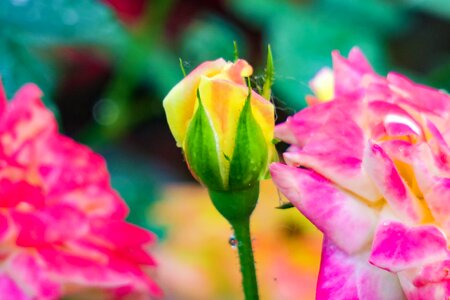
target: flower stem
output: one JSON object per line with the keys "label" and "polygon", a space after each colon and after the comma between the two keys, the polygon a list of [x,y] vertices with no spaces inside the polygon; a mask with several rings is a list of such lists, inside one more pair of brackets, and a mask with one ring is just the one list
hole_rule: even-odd
{"label": "flower stem", "polygon": [[247,189],[235,191],[217,191],[209,190],[210,197],[215,207],[229,222],[232,225],[237,243],[240,261],[242,277],[242,282],[245,298],[247,300],[259,300],[255,266],[254,261],[250,229],[250,217],[256,205],[259,194],[259,182]]}
{"label": "flower stem", "polygon": [[238,250],[239,254],[241,271],[242,275],[242,282],[245,298],[247,300],[255,300],[259,299],[255,266],[253,254],[252,244],[250,230],[249,218],[238,222],[233,222],[232,225],[237,243]]}

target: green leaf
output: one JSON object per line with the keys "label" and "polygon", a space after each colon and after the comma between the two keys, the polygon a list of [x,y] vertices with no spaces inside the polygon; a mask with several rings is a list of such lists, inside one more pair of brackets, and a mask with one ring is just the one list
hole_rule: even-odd
{"label": "green leaf", "polygon": [[217,144],[215,133],[200,97],[199,91],[197,91],[198,99],[198,107],[187,129],[186,139],[184,147],[186,159],[190,169],[194,176],[205,185],[208,189],[217,190],[223,190],[225,187],[222,177],[219,156],[218,158],[219,152],[217,148]]}

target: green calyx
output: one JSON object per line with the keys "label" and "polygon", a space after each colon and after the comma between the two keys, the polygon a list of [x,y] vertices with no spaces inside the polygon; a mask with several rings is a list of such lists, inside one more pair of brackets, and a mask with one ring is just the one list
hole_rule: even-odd
{"label": "green calyx", "polygon": [[185,156],[192,174],[207,187],[210,189],[219,190],[224,190],[224,185],[220,170],[217,145],[216,139],[213,127],[210,121],[203,105],[198,91],[197,90],[198,103],[198,107],[188,127],[186,137],[185,148]]}
{"label": "green calyx", "polygon": [[229,221],[232,225],[243,220],[248,220],[253,211],[256,206],[259,194],[259,182],[257,182],[246,189],[234,191],[219,191],[208,189],[209,194],[212,201],[217,210]]}
{"label": "green calyx", "polygon": [[249,87],[249,94],[239,118],[235,142],[235,146],[230,164],[229,179],[229,190],[235,190],[246,189],[264,177],[268,163],[268,148],[261,128],[255,119],[252,113],[251,102],[251,90]]}
{"label": "green calyx", "polygon": [[191,171],[193,175],[209,189],[220,191],[234,191],[247,189],[263,178],[267,171],[269,160],[269,149],[261,128],[254,117],[252,112],[251,99],[251,89],[249,86],[249,93],[239,116],[235,138],[235,145],[231,156],[226,156],[220,148],[220,142],[215,131],[207,112],[197,90],[198,102],[198,107],[188,127],[184,146],[186,159]]}

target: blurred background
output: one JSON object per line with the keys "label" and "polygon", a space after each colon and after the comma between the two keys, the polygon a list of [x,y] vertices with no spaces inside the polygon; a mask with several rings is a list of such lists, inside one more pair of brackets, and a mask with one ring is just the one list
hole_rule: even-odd
{"label": "blurred background", "polygon": [[[57,115],[61,131],[80,142],[87,144],[106,157],[114,185],[131,207],[129,220],[158,234],[160,242],[153,250],[161,265],[155,278],[166,291],[166,299],[241,299],[237,252],[227,243],[232,230],[214,210],[204,190],[192,180],[167,126],[161,103],[170,88],[183,78],[179,63],[181,57],[187,73],[203,61],[222,57],[233,60],[233,40],[238,44],[240,56],[248,60],[255,68],[254,85],[261,84],[267,45],[271,44],[276,71],[273,99],[278,108],[277,122],[305,106],[304,96],[309,93],[308,82],[321,67],[331,64],[331,51],[338,48],[345,56],[353,45],[360,46],[379,73],[395,70],[409,76],[418,82],[450,91],[450,0],[290,0],[178,0],[147,1],[143,0],[0,0],[0,76],[10,98],[23,83],[34,82],[43,88],[45,104]],[[261,199],[253,218],[254,243],[262,299],[313,299],[320,257],[321,236],[295,209],[283,210],[274,209],[283,201],[269,180],[263,184]]]}

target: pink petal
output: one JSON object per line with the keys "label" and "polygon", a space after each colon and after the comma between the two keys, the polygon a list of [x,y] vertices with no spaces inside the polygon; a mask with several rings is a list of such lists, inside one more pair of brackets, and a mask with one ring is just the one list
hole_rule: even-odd
{"label": "pink petal", "polygon": [[370,263],[383,269],[394,272],[398,272],[406,269],[418,267],[446,259],[448,255],[447,250],[447,242],[445,236],[436,227],[425,225],[417,227],[408,227],[398,222],[386,222],[379,226],[374,238],[370,259]]}
{"label": "pink petal", "polygon": [[428,143],[432,149],[435,157],[435,161],[439,168],[450,172],[450,148],[443,136],[439,130],[434,123],[427,119],[427,126],[431,134],[431,138],[429,139]]}
{"label": "pink petal", "polygon": [[322,103],[324,104],[307,107],[286,120],[286,122],[280,124],[275,127],[275,136],[287,143],[303,146],[313,134],[313,133],[319,129],[328,118],[330,114],[330,109],[333,104],[331,103]]}
{"label": "pink petal", "polygon": [[328,180],[311,170],[296,168],[277,163],[273,163],[270,167],[272,178],[283,194],[313,223],[333,242],[347,253],[353,253],[358,251],[370,242],[373,233],[377,222],[377,215],[374,210],[361,202],[353,196],[339,189]]}
{"label": "pink petal", "polygon": [[378,100],[370,102],[367,107],[369,113],[370,121],[369,127],[374,127],[382,124],[386,129],[387,136],[397,136],[412,135],[422,137],[423,135],[423,131],[420,124],[405,110],[396,104]]}
{"label": "pink petal", "polygon": [[111,269],[108,265],[106,260],[93,260],[50,248],[42,248],[39,252],[46,264],[49,272],[56,279],[67,284],[71,283],[88,286],[113,287],[129,284],[133,277],[126,273],[121,274]]}
{"label": "pink petal", "polygon": [[0,295],[2,296],[1,300],[32,300],[32,297],[27,296],[25,292],[17,285],[18,284],[7,275],[1,272],[0,273]]}
{"label": "pink petal", "polygon": [[12,278],[28,291],[35,299],[50,300],[59,298],[61,295],[61,286],[54,281],[50,279],[45,267],[42,262],[38,263],[38,258],[39,257],[25,254],[19,254],[12,259],[12,260],[8,265],[7,270]]}
{"label": "pink petal", "polygon": [[400,300],[405,298],[397,278],[395,275],[372,266],[367,261],[367,254],[355,255],[351,256],[342,251],[329,240],[325,238],[323,246],[321,266],[318,281],[316,299],[321,300],[335,299],[338,300],[363,299],[368,300]]}
{"label": "pink petal", "polygon": [[426,285],[430,283],[440,283],[450,281],[450,258],[444,261],[440,261],[436,263],[425,266],[417,275],[414,280],[413,284],[418,287]]}
{"label": "pink petal", "polygon": [[359,48],[353,48],[349,54],[349,58],[347,59],[341,56],[337,50],[332,52],[334,76],[335,80],[335,97],[337,98],[346,95],[352,95],[354,96],[359,94],[362,80],[365,74],[372,74],[374,73],[372,68]]}
{"label": "pink petal", "polygon": [[0,242],[2,241],[4,237],[7,237],[7,234],[10,228],[10,227],[9,221],[6,214],[2,213],[0,213]]}
{"label": "pink petal", "polygon": [[6,110],[7,106],[7,99],[6,95],[1,78],[0,79],[0,118],[1,118]]}
{"label": "pink petal", "polygon": [[28,182],[24,180],[16,181],[14,182],[9,179],[5,178],[0,180],[0,207],[5,207],[9,208],[16,207],[20,203],[26,203],[30,205],[35,208],[42,208],[45,204],[45,200],[42,188],[38,186],[32,185]]}
{"label": "pink petal", "polygon": [[80,256],[80,253],[74,254],[62,250],[48,247],[40,249],[39,253],[44,260],[52,277],[66,284],[74,284],[89,287],[117,288],[124,287],[130,287],[134,290],[139,290],[157,296],[161,294],[161,290],[157,286],[141,269],[140,266],[135,264],[126,258],[118,256],[111,252],[105,252],[103,258],[99,257],[95,259]]}
{"label": "pink petal", "polygon": [[400,216],[404,217],[413,222],[418,222],[422,220],[424,216],[423,210],[419,201],[404,182],[392,161],[380,146],[370,142],[365,152],[365,156],[363,164],[364,168],[371,177],[373,181],[389,204]]}
{"label": "pink petal", "polygon": [[450,234],[450,175],[439,167],[440,165],[433,156],[429,147],[425,144],[422,144],[417,147],[416,155],[414,157],[414,171],[418,185],[425,201],[432,215],[436,221],[447,234]]}
{"label": "pink petal", "polygon": [[[232,81],[238,84],[246,85],[245,77],[249,77],[253,73],[253,69],[246,61],[242,59],[238,59],[235,63],[231,64],[229,63],[225,66],[224,70],[220,73],[211,77],[213,79],[224,79],[228,81]],[[188,75],[191,76],[192,73]]]}
{"label": "pink petal", "polygon": [[446,233],[450,235],[450,178],[439,178],[435,177],[430,180],[434,180],[434,182],[430,189],[425,190],[423,193],[424,198],[433,216]]}
{"label": "pink petal", "polygon": [[56,242],[60,241],[62,242],[67,240],[76,239],[88,233],[88,221],[83,213],[74,207],[66,204],[57,204],[48,207],[37,214],[46,225],[46,240],[49,242]]}
{"label": "pink petal", "polygon": [[442,92],[423,85],[416,84],[404,76],[396,73],[389,73],[387,76],[387,81],[389,82],[389,86],[393,93],[395,93],[397,102],[406,104],[419,111],[435,114],[447,120],[449,116],[450,105],[449,96]]}
{"label": "pink petal", "polygon": [[39,247],[44,245],[47,243],[46,236],[46,224],[37,216],[31,213],[24,213],[17,211],[12,211],[11,215],[18,228],[18,233],[16,241],[17,246],[22,247]]}
{"label": "pink petal", "polygon": [[[328,108],[329,117],[324,120],[319,119],[320,125],[306,119],[305,122],[307,126],[303,125],[301,127],[295,124],[290,125],[295,136],[298,138],[297,127],[300,127],[303,133],[310,135],[304,142],[303,146],[294,151],[289,151],[284,154],[285,159],[288,164],[296,166],[302,166],[310,168],[325,176],[342,187],[370,201],[375,202],[382,197],[370,179],[361,167],[361,161],[363,156],[364,144],[365,139],[361,128],[353,119],[353,115],[358,113],[358,108],[356,104],[351,108],[345,109],[349,103],[332,101],[334,104]],[[295,119],[301,119],[301,112]],[[302,142],[295,145],[302,146]],[[311,108],[323,106],[319,105]]]}
{"label": "pink petal", "polygon": [[38,139],[37,137],[44,134],[49,134],[55,132],[57,127],[53,114],[47,110],[41,100],[42,93],[36,85],[32,84],[27,84],[20,89],[9,104],[6,112],[0,123],[0,130],[3,131],[1,139],[5,153],[9,155],[19,155],[17,153],[20,149],[20,153],[19,160],[25,164],[29,164],[36,159],[36,155],[34,145],[44,142],[43,139]]}
{"label": "pink petal", "polygon": [[408,164],[412,164],[414,159],[414,145],[410,142],[405,141],[401,140],[389,140],[391,141],[386,141],[379,144],[383,150],[387,155],[389,157],[394,160],[398,160],[404,162]]}
{"label": "pink petal", "polygon": [[419,285],[419,286],[414,283],[414,279],[416,275],[415,271],[407,270],[409,271],[403,271],[398,273],[399,280],[406,295],[409,300],[447,299],[449,298],[450,294],[450,280],[445,281],[436,283],[432,283],[424,285]]}
{"label": "pink petal", "polygon": [[70,204],[91,215],[109,217],[116,219],[123,219],[128,213],[128,209],[125,203],[111,187],[109,175],[105,161],[101,156],[95,153],[87,147],[77,143],[71,139],[60,135],[56,135],[48,141],[48,147],[41,158],[41,165],[39,170],[45,181],[48,191],[48,198]]}
{"label": "pink petal", "polygon": [[82,213],[73,207],[63,204],[51,206],[37,212],[28,212],[12,211],[12,216],[19,229],[18,237],[16,242],[18,246],[25,247],[40,247],[50,243],[63,242],[71,239],[75,239],[87,233],[88,227],[87,221]]}
{"label": "pink petal", "polygon": [[100,238],[104,238],[106,240],[110,243],[119,247],[127,248],[128,247],[141,246],[147,244],[152,243],[156,241],[156,236],[152,233],[144,229],[132,224],[128,223],[124,221],[118,221],[97,219],[91,221],[91,233]]}

